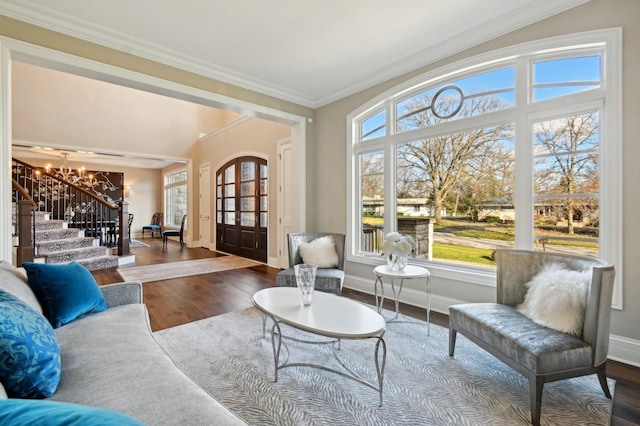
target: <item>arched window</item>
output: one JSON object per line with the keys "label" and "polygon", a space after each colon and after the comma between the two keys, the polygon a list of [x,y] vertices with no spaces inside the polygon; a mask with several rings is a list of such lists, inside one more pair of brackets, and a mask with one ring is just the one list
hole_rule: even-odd
{"label": "arched window", "polygon": [[[471,274],[485,277],[489,285],[495,269],[494,250],[503,246],[578,253],[604,258],[621,268],[621,212],[619,174],[621,144],[619,128],[620,88],[619,30],[604,30],[534,42],[482,55],[427,73],[379,96],[350,114],[349,204],[350,261],[378,263],[381,240],[387,232],[396,231],[419,239],[415,262],[425,262],[433,272],[469,281]],[[429,233],[430,223],[433,227],[433,237]]]}

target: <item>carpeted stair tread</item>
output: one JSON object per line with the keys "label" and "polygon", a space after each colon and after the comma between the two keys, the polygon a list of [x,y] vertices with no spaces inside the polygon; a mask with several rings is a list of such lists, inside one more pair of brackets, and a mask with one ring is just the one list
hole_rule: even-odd
{"label": "carpeted stair tread", "polygon": [[101,257],[107,255],[107,249],[103,246],[92,246],[90,247],[76,248],[47,254],[45,255],[39,252],[39,256],[44,257],[47,264],[48,263],[66,263],[74,260],[78,261],[90,258]]}
{"label": "carpeted stair tread", "polygon": [[71,238],[75,238],[80,236],[80,231],[77,229],[70,228],[66,229],[58,229],[50,230],[36,231],[36,241],[51,241],[55,240]]}
{"label": "carpeted stair tread", "polygon": [[103,256],[84,259],[82,259],[76,261],[86,267],[90,271],[111,268],[116,268],[118,265],[118,256],[114,255],[107,255]]}
{"label": "carpeted stair tread", "polygon": [[66,229],[66,222],[62,220],[36,220],[35,225],[36,232],[40,231],[58,229]]}
{"label": "carpeted stair tread", "polygon": [[76,237],[74,238],[70,238],[59,240],[37,242],[36,245],[38,255],[42,255],[54,253],[60,251],[64,251],[74,249],[92,247],[94,246],[94,239],[90,237]]}

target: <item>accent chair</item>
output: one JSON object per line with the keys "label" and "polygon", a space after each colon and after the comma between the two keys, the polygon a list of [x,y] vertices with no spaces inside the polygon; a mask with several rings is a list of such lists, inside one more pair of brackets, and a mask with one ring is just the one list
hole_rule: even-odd
{"label": "accent chair", "polygon": [[[472,303],[453,305],[449,307],[449,355],[453,358],[457,332],[461,334],[529,379],[531,422],[536,426],[540,424],[542,391],[545,383],[596,373],[606,398],[611,398],[606,378],[606,364],[608,352],[612,297],[615,273],[614,266],[596,258],[548,252],[511,249],[498,249],[497,254],[497,303]],[[557,303],[576,281],[568,279],[572,274],[576,277],[585,298],[578,305],[582,308],[574,310],[585,321],[566,321],[576,329],[562,332],[562,315],[568,314],[567,309],[558,309]],[[552,292],[540,294],[540,310],[544,312],[545,307],[554,306],[549,311],[549,326],[541,325],[547,321],[544,317],[537,317],[531,309],[532,299],[527,298],[527,293],[551,288]],[[549,271],[549,264],[558,269],[551,274],[541,275]],[[518,306],[529,308],[524,312],[519,311]],[[563,280],[554,277],[562,274]]]}
{"label": "accent chair", "polygon": [[159,231],[161,235],[162,233],[163,217],[163,213],[158,212],[154,213],[150,224],[142,226],[142,239],[144,236],[145,230],[151,230],[152,238],[155,237],[155,231]]}
{"label": "accent chair", "polygon": [[162,232],[163,240],[163,247],[167,247],[168,237],[172,236],[179,237],[180,246],[183,247],[184,245],[184,232],[187,215],[185,214],[182,219],[180,229],[178,230],[173,229],[169,230],[165,230]]}
{"label": "accent chair", "polygon": [[[320,264],[317,269],[315,283],[315,290],[335,293],[342,296],[342,288],[344,280],[344,251],[345,235],[338,233],[292,233],[288,234],[289,268],[278,272],[276,279],[276,286],[282,286],[297,287],[294,266],[298,264],[307,263],[323,263],[309,260],[329,258],[331,255],[335,256],[335,266],[324,265]],[[316,251],[304,259],[301,253],[302,246],[324,237],[330,237],[333,241],[335,253],[319,253],[320,250],[333,250],[325,244],[317,249],[310,245],[304,248]]]}

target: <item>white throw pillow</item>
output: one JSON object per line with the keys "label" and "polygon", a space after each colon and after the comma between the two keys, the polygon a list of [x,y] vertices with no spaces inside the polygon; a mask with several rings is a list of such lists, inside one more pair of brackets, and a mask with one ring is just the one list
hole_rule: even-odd
{"label": "white throw pillow", "polygon": [[309,243],[301,243],[299,249],[300,254],[304,263],[317,265],[318,268],[332,268],[337,267],[339,263],[339,259],[335,248],[335,244],[332,236],[326,236],[315,239]]}
{"label": "white throw pillow", "polygon": [[523,303],[517,307],[522,313],[537,323],[566,333],[581,336],[584,322],[584,314],[587,300],[588,288],[592,275],[592,270],[582,271],[569,270],[563,264],[554,263],[548,264],[525,285],[528,289]]}

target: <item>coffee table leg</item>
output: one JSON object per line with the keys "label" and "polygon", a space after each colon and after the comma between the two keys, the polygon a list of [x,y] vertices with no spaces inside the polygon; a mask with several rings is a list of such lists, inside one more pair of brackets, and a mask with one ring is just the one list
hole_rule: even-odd
{"label": "coffee table leg", "polygon": [[[375,352],[374,356],[375,360],[375,364],[378,378],[379,404],[380,408],[383,403],[383,391],[384,371],[386,363],[386,343],[382,337],[383,336],[379,336],[375,348]],[[379,353],[382,347],[382,354]]]}
{"label": "coffee table leg", "polygon": [[282,344],[282,339],[281,330],[279,326],[278,321],[274,318],[272,318],[274,323],[272,328],[271,335],[272,345],[274,356],[274,375],[275,377],[274,382],[277,382],[278,378],[279,360]]}

